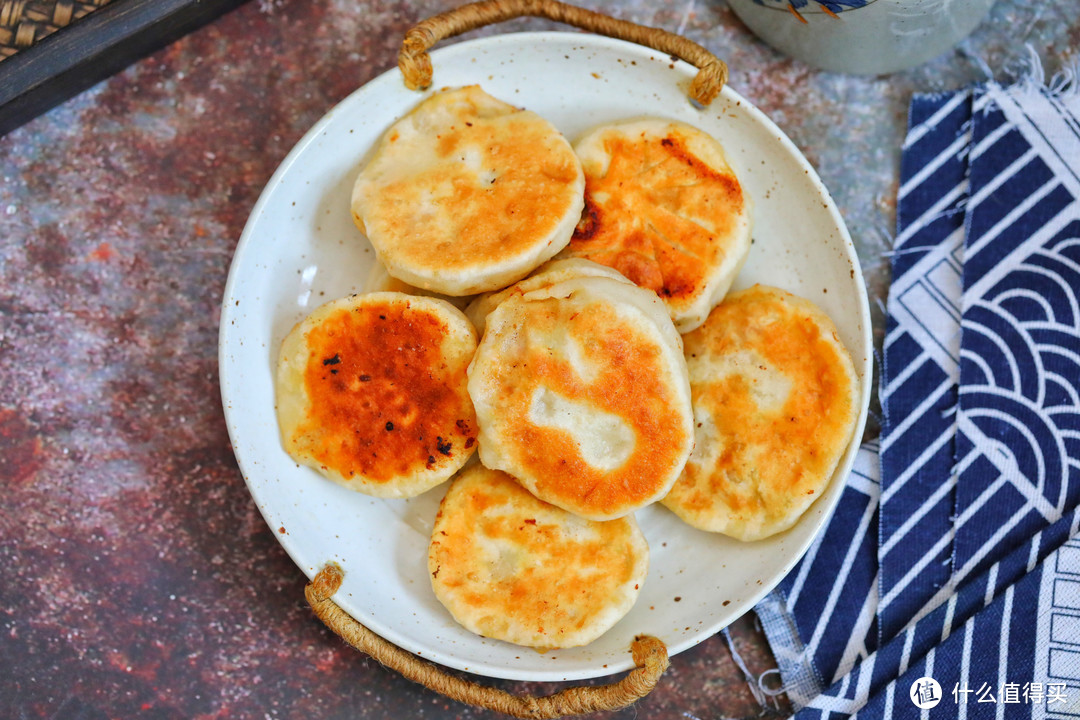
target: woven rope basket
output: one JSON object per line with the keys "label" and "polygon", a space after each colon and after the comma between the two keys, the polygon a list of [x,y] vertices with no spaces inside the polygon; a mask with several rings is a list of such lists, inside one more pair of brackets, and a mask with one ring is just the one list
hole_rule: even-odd
{"label": "woven rope basket", "polygon": [[110,2],[110,0],[0,0],[0,60],[10,57],[19,51],[28,48],[45,37],[67,26]]}

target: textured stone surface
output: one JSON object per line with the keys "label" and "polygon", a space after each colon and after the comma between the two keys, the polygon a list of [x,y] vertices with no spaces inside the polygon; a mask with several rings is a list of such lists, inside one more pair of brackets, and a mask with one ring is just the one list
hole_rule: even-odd
{"label": "textured stone surface", "polygon": [[[290,147],[334,102],[393,64],[399,37],[417,19],[451,7],[448,1],[255,0],[1,139],[0,145],[0,717],[127,718],[309,717],[314,718],[488,718],[417,688],[343,646],[312,618],[302,599],[304,578],[277,543],[247,494],[230,449],[217,388],[218,309],[232,251],[259,192]],[[721,0],[618,0],[601,6],[620,17],[681,31],[730,61],[732,85],[772,117],[817,166],[856,239],[872,296],[884,299],[905,108],[911,92],[951,88],[984,78],[989,67],[1004,81],[1023,69],[1029,44],[1051,74],[1076,62],[1079,0],[1033,3],[999,0],[990,17],[961,47],[923,67],[884,78],[823,74],[780,56],[750,36]],[[657,692],[618,718],[741,718],[775,714],[785,705],[757,703],[721,636],[678,656]],[[768,650],[750,615],[730,627],[732,643],[755,676],[773,666]],[[517,21],[486,33],[552,27],[540,21]],[[544,692],[552,687],[502,681],[494,684],[517,691]],[[875,328],[880,342],[884,319],[876,309]]]}

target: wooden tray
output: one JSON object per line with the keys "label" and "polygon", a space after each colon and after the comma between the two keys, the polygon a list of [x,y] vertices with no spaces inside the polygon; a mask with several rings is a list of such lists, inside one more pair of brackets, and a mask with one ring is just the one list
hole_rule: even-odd
{"label": "wooden tray", "polygon": [[1,136],[147,55],[245,2],[241,0],[0,0],[0,132]]}

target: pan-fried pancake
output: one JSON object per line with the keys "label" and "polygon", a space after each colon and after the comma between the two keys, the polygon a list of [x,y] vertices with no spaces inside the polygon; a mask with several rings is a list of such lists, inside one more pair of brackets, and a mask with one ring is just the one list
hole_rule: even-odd
{"label": "pan-fried pancake", "polygon": [[723,298],[741,267],[750,248],[751,204],[717,140],[702,131],[682,123],[658,119],[643,119],[594,129],[575,145],[586,176],[586,205],[584,215],[562,257],[584,257],[614,268],[637,284],[651,290],[664,300],[679,331],[685,333],[701,324],[712,308]]}
{"label": "pan-fried pancake", "polygon": [[603,520],[621,517],[663,497],[680,473],[693,445],[692,409],[681,340],[663,306],[654,294],[625,281],[602,277],[578,277],[507,298],[488,315],[485,332],[469,370],[469,392],[476,408],[481,460],[486,466],[508,472],[539,498],[588,519]]}
{"label": "pan-fried pancake", "polygon": [[501,288],[519,279],[565,247],[582,212],[584,180],[579,161],[565,138],[546,119],[493,98],[475,85],[434,94],[387,131],[354,185],[351,208],[356,225],[365,233],[390,274],[414,286],[453,296],[467,295]]}
{"label": "pan-fried pancake", "polygon": [[363,287],[365,292],[396,292],[411,295],[419,295],[438,298],[448,302],[463,312],[475,296],[450,296],[413,286],[390,275],[386,268],[378,258],[374,258],[371,265],[366,282]]}
{"label": "pan-fried pancake", "polygon": [[632,516],[606,522],[588,521],[537,499],[503,473],[473,463],[454,480],[440,506],[429,547],[429,570],[435,595],[459,623],[476,634],[538,649],[564,648],[585,645],[600,636],[628,612],[636,600],[648,569],[648,545]]}
{"label": "pan-fried pancake", "polygon": [[694,404],[697,443],[682,475],[662,503],[690,525],[749,541],[766,537],[790,528],[827,486],[851,438],[859,412],[857,378],[852,360],[842,344],[832,321],[813,303],[781,290],[760,285],[729,295],[697,330],[683,336]]}
{"label": "pan-fried pancake", "polygon": [[479,335],[483,335],[487,315],[500,303],[512,295],[521,294],[576,277],[607,277],[625,282],[630,282],[614,269],[582,258],[567,258],[549,261],[532,272],[529,276],[502,290],[482,294],[473,299],[465,309],[465,313],[473,323]]}
{"label": "pan-fried pancake", "polygon": [[277,375],[277,413],[283,445],[291,457],[350,489],[381,497],[413,497],[448,479],[475,451],[475,416],[467,392],[467,367],[476,349],[476,333],[463,313],[442,300],[389,292],[349,296],[321,306],[293,328],[282,344]]}

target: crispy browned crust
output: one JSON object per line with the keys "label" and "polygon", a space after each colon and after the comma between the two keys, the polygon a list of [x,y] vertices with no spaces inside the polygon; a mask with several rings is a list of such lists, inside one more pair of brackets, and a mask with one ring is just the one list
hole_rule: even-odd
{"label": "crispy browned crust", "polygon": [[749,247],[749,202],[720,145],[705,133],[684,124],[658,120],[643,120],[597,129],[575,145],[586,175],[585,211],[563,256],[584,257],[612,267],[642,287],[650,289],[667,303],[677,327],[684,333],[697,326],[723,296],[741,266]]}
{"label": "crispy browned crust", "polygon": [[853,364],[830,319],[811,302],[774,288],[758,286],[729,295],[711,314],[704,325],[684,337],[698,436],[697,445],[682,475],[663,502],[691,525],[746,540],[759,539],[789,528],[824,490],[850,441],[858,415],[857,378]]}
{"label": "crispy browned crust", "polygon": [[500,288],[518,279],[562,249],[568,241],[582,209],[583,178],[580,165],[568,142],[552,125],[539,116],[490,97],[476,86],[438,92],[389,130],[355,184],[352,202],[353,216],[392,275],[415,286],[457,296]]}
{"label": "crispy browned crust", "polygon": [[546,649],[584,645],[604,633],[633,606],[648,569],[648,545],[632,517],[606,522],[586,521],[535,498],[506,474],[475,464],[464,470],[449,488],[435,521],[429,551],[429,569],[434,593],[460,623],[475,633],[517,644]]}
{"label": "crispy browned crust", "polygon": [[[679,337],[656,297],[631,284],[602,276],[569,280],[505,300],[488,317],[487,328],[470,371],[469,388],[480,426],[480,455],[486,465],[508,471],[541,499],[587,518],[603,520],[622,516],[661,498],[679,474],[692,447],[693,437],[689,390]],[[637,298],[649,304],[650,315],[631,303]]]}
{"label": "crispy browned crust", "polygon": [[365,296],[354,296],[326,305],[296,327],[283,344],[278,376],[278,412],[285,449],[296,458],[342,484],[373,495],[411,496],[447,479],[475,450],[475,417],[467,392],[467,367],[475,348],[475,335],[462,313],[443,301],[391,293],[376,293]]}

